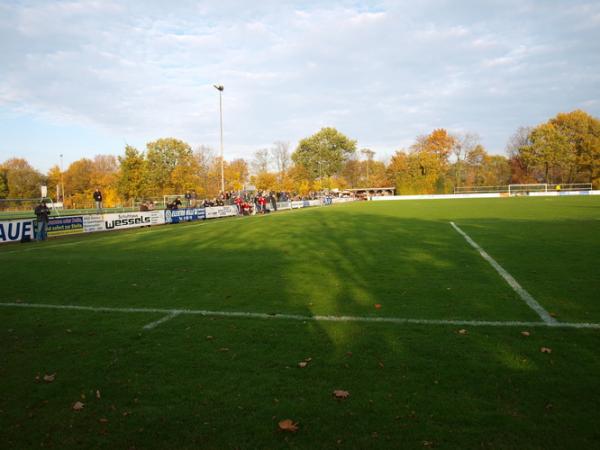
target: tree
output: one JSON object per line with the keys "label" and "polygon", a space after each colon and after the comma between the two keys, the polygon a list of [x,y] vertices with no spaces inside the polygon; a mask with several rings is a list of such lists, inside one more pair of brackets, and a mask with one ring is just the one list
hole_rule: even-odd
{"label": "tree", "polygon": [[2,171],[4,175],[2,177],[4,181],[6,193],[6,197],[11,198],[40,198],[40,187],[44,180],[42,174],[33,168],[25,159],[17,158],[13,158],[6,161],[2,164]]}
{"label": "tree", "polygon": [[451,151],[454,157],[454,186],[457,187],[461,186],[464,182],[464,166],[464,161],[468,153],[472,151],[479,143],[480,139],[478,135],[474,133],[466,133],[462,134],[459,134],[452,136],[454,141]]}
{"label": "tree", "polygon": [[8,194],[8,187],[6,177],[6,173],[2,170],[0,170],[0,199],[2,199],[7,198]]}
{"label": "tree", "polygon": [[140,199],[144,197],[146,182],[146,169],[144,155],[135,148],[128,145],[125,148],[125,152],[124,156],[118,158],[120,165],[119,171],[116,182],[117,191],[125,200],[134,199]]}
{"label": "tree", "polygon": [[370,176],[369,171],[375,152],[374,151],[367,148],[363,149],[361,149],[361,153],[366,156],[367,159],[366,164],[366,172],[365,187],[369,187],[371,184]]}
{"label": "tree", "polygon": [[225,174],[225,178],[227,181],[226,190],[231,191],[239,191],[243,190],[246,183],[248,179],[248,165],[245,160],[240,158],[225,164],[224,168]]}
{"label": "tree", "polygon": [[270,149],[271,157],[275,164],[279,179],[280,184],[290,166],[291,162],[291,155],[289,149],[289,142],[277,141],[273,144],[274,146]]}
{"label": "tree", "polygon": [[519,153],[529,170],[534,170],[537,175],[538,181],[542,181],[548,183],[552,183],[556,182],[560,183],[569,181],[569,174],[573,173],[573,167],[576,163],[575,145],[551,123],[546,123],[538,126],[533,129],[530,135],[531,144],[521,148]]}
{"label": "tree", "polygon": [[58,165],[53,165],[49,170],[47,174],[47,179],[48,195],[56,200],[60,200],[62,196],[61,184],[62,176],[61,171]]}
{"label": "tree", "polygon": [[254,175],[259,175],[268,172],[269,166],[269,151],[266,149],[259,149],[254,153],[254,157],[251,163],[252,170]]}
{"label": "tree", "polygon": [[303,166],[312,180],[318,177],[327,177],[339,173],[348,157],[355,153],[356,149],[356,141],[350,139],[338,131],[334,128],[323,128],[312,136],[301,140],[292,156],[292,160],[297,164]]}
{"label": "tree", "polygon": [[573,149],[575,154],[575,165],[570,167],[573,171],[569,177],[569,181],[583,181],[592,182],[596,177],[600,176],[600,120],[581,110],[576,110],[568,113],[560,113],[554,118],[550,119],[549,123],[555,126],[559,133],[563,135]]}
{"label": "tree", "polygon": [[209,146],[201,145],[194,151],[193,156],[197,163],[197,166],[199,171],[200,185],[196,192],[200,195],[205,196],[215,196],[220,190],[220,172],[218,175],[218,179],[212,179],[211,168],[214,164],[215,159],[214,152]]}
{"label": "tree", "polygon": [[[175,187],[174,183],[173,172],[178,165],[184,166],[191,164],[193,157],[193,152],[188,144],[180,140],[172,138],[162,138],[147,144],[146,160],[147,168],[148,190],[155,195],[159,195],[174,194]],[[189,184],[187,180],[177,180],[177,187],[181,190],[181,186]],[[191,175],[191,171],[186,171],[180,168],[178,171],[181,175],[186,176]]]}
{"label": "tree", "polygon": [[455,138],[448,134],[445,129],[436,129],[431,134],[418,137],[416,143],[411,146],[411,151],[408,159],[409,173],[412,179],[412,184],[417,192],[427,194],[447,192],[449,188],[447,183],[446,176],[448,169],[448,158],[455,144]]}

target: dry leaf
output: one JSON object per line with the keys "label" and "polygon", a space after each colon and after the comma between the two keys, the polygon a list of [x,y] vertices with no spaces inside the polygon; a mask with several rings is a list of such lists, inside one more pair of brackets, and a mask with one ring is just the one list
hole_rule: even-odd
{"label": "dry leaf", "polygon": [[464,335],[468,334],[468,331],[465,329],[462,329],[458,330],[458,332],[459,334]]}
{"label": "dry leaf", "polygon": [[220,348],[219,351],[222,352],[228,352],[229,350],[229,348],[223,347],[224,348]]}
{"label": "dry leaf", "polygon": [[298,429],[298,423],[294,422],[290,419],[283,419],[285,420],[281,420],[278,424],[280,430],[285,431],[292,432],[296,432]]}
{"label": "dry leaf", "polygon": [[106,418],[100,418],[98,421],[101,423],[108,423],[108,419]]}
{"label": "dry leaf", "polygon": [[307,362],[303,361],[302,361],[298,363],[298,367],[303,368],[305,368],[308,364]]}
{"label": "dry leaf", "polygon": [[382,305],[380,304],[376,304],[374,305],[376,309],[381,309]]}
{"label": "dry leaf", "polygon": [[347,398],[351,394],[347,391],[343,390],[335,390],[334,389],[333,394],[336,398],[343,399]]}
{"label": "dry leaf", "polygon": [[553,351],[550,348],[546,347],[541,347],[540,351],[543,353],[547,353],[549,354]]}
{"label": "dry leaf", "polygon": [[212,340],[213,338],[213,336],[209,335],[210,336],[206,336],[207,341],[208,340]]}
{"label": "dry leaf", "polygon": [[308,362],[312,361],[312,358],[310,357],[306,358],[303,360],[308,363]]}
{"label": "dry leaf", "polygon": [[384,368],[384,366],[383,362],[379,361],[381,362],[378,362],[378,364],[380,368]]}
{"label": "dry leaf", "polygon": [[82,410],[84,407],[84,403],[78,401],[74,403],[72,407],[73,410],[78,411]]}
{"label": "dry leaf", "polygon": [[530,336],[530,332],[526,331],[522,331],[521,334],[521,335],[526,337]]}
{"label": "dry leaf", "polygon": [[56,373],[52,373],[54,374],[48,374],[44,375],[43,380],[46,382],[50,383],[54,381]]}
{"label": "dry leaf", "polygon": [[101,395],[99,390],[96,390],[96,398],[99,399],[101,398]]}

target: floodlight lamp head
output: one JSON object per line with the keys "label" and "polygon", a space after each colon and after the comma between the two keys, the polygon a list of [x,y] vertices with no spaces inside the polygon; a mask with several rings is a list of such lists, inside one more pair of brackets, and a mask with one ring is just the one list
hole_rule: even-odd
{"label": "floodlight lamp head", "polygon": [[224,86],[222,85],[214,85],[214,86],[217,90],[222,91],[224,90]]}

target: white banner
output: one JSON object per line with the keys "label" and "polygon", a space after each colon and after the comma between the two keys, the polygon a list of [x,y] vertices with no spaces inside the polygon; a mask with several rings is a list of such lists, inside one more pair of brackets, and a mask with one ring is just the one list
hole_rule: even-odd
{"label": "white banner", "polygon": [[104,219],[102,214],[92,214],[83,216],[84,232],[90,232],[105,231]]}
{"label": "white banner", "polygon": [[228,206],[206,207],[206,218],[208,219],[222,217],[233,216],[237,216],[238,212],[237,206],[233,205],[226,205]]}
{"label": "white banner", "polygon": [[137,212],[123,213],[93,214],[83,216],[84,228],[84,232],[92,232],[122,229],[164,224],[165,223],[164,212],[160,211]]}
{"label": "white banner", "polygon": [[15,242],[19,241],[24,237],[28,237],[33,240],[35,238],[34,227],[34,219],[25,219],[21,220],[14,220],[0,221],[0,243]]}

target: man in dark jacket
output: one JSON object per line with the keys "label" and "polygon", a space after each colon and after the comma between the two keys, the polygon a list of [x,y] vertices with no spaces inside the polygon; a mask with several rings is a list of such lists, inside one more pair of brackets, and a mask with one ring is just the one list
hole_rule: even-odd
{"label": "man in dark jacket", "polygon": [[50,211],[44,202],[40,202],[40,203],[34,210],[35,214],[37,218],[37,229],[36,238],[39,242],[47,239],[47,230],[49,219]]}
{"label": "man in dark jacket", "polygon": [[102,194],[99,189],[97,187],[93,194],[93,198],[97,207],[95,208],[99,210],[102,209],[102,203],[103,197],[102,199]]}

